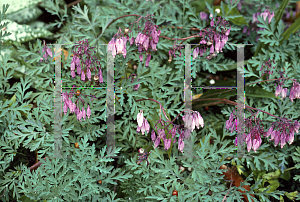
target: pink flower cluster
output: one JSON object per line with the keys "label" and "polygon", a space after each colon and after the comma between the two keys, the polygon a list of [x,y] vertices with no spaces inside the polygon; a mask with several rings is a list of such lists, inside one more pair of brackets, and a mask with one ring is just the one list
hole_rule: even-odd
{"label": "pink flower cluster", "polygon": [[204,127],[204,122],[202,117],[198,111],[194,111],[193,113],[189,114],[183,116],[182,118],[185,123],[185,127],[193,132],[194,128],[195,130],[195,125],[199,130],[199,126]]}
{"label": "pink flower cluster", "polygon": [[[264,30],[264,28],[261,28],[254,25],[259,22],[258,20],[258,16],[264,17],[263,18],[265,22],[267,17],[268,17],[269,21],[268,21],[270,25],[272,19],[275,15],[273,11],[272,15],[268,9],[267,9],[262,13],[258,12],[253,14],[253,17],[252,24],[249,28],[247,26],[244,27],[243,30],[244,35],[247,31],[247,36],[251,35],[250,34],[250,31],[254,31],[256,32],[260,30]],[[259,37],[259,35],[257,35],[256,41],[258,41]],[[250,28],[251,27],[252,25],[252,28]]]}
{"label": "pink flower cluster", "polygon": [[123,57],[126,58],[127,51],[126,48],[126,44],[129,39],[129,38],[127,35],[126,37],[122,37],[117,39],[113,38],[111,40],[108,44],[108,51],[111,51],[114,59],[117,54],[123,54]]}
{"label": "pink flower cluster", "polygon": [[[290,91],[290,93],[289,97],[292,102],[293,102],[293,100],[297,98],[300,99],[300,85],[295,79],[293,82],[293,85]],[[285,98],[287,94],[287,90],[289,89],[285,88],[284,88],[279,84],[278,83],[275,93],[276,98],[280,93],[283,99],[284,98]]]}
{"label": "pink flower cluster", "polygon": [[[158,30],[158,26],[149,21],[146,21],[144,30],[143,31],[138,33],[139,34],[135,37],[131,37],[130,42],[130,46],[132,46],[134,42],[137,47],[138,45],[138,50],[140,54],[139,58],[141,63],[143,60],[143,55],[141,54],[144,50],[147,54],[146,63],[146,67],[150,66],[149,65],[149,61],[151,60],[150,46],[154,52],[155,51],[157,50],[156,47],[159,40],[159,37],[161,32],[162,31]],[[123,54],[124,58],[126,58],[127,51],[126,50],[126,44],[128,40],[129,42],[129,35],[123,36],[121,28],[119,28],[118,32],[111,40],[108,44],[108,51],[112,51],[112,54],[114,58],[118,54]]]}
{"label": "pink flower cluster", "polygon": [[[265,137],[269,137],[271,134],[271,139],[268,141],[274,140],[275,147],[280,143],[282,149],[286,142],[292,143],[294,139],[294,132],[298,133],[298,132],[300,125],[298,121],[294,121],[294,123],[290,123],[289,121],[277,122],[272,123],[272,125],[267,132],[264,132],[264,128],[260,125],[261,120],[257,118],[255,120],[253,125],[252,118],[248,118],[250,119],[245,119],[246,125],[245,123],[247,130],[248,128],[249,132],[245,137],[248,153],[252,148],[256,153],[256,151],[260,146],[262,142],[262,138],[261,140],[262,135]],[[225,128],[232,133],[236,128],[236,120],[237,122],[236,116],[233,114],[234,112],[230,114],[230,118],[226,122],[226,124]],[[237,138],[235,141],[235,145],[237,145]]]}
{"label": "pink flower cluster", "polygon": [[39,58],[41,59],[38,61],[42,62],[45,58],[45,61],[49,55],[52,59],[53,54],[52,56],[52,52],[50,48],[46,46],[45,39],[44,42],[43,40],[44,44],[42,52],[44,53],[43,58]]}
{"label": "pink flower cluster", "polygon": [[148,121],[144,118],[143,114],[143,110],[140,110],[140,113],[138,113],[137,118],[138,125],[137,129],[137,133],[138,132],[142,131],[143,136],[144,135],[146,130],[148,134],[149,133],[150,127]]}
{"label": "pink flower cluster", "polygon": [[[210,26],[214,28],[208,28],[204,29],[204,32],[200,31],[199,36],[199,37],[203,37],[199,41],[200,47],[196,47],[193,51],[193,59],[195,59],[198,57],[199,53],[201,58],[208,48],[210,49],[210,56],[207,56],[206,59],[211,59],[211,58],[216,56],[217,54],[215,53],[223,52],[222,50],[228,40],[228,36],[230,32],[231,28],[231,27],[227,30],[225,27],[228,23],[220,17],[219,17],[217,22],[215,26],[214,19],[214,18],[211,19]],[[202,12],[200,14],[201,19],[206,20],[208,19],[208,15],[206,13]],[[219,26],[219,28],[223,27],[223,31],[221,32],[217,32],[215,28]]]}
{"label": "pink flower cluster", "polygon": [[74,104],[70,98],[71,97],[67,92],[63,92],[65,93],[62,93],[64,105],[63,108],[63,110],[66,116],[68,109],[70,109],[70,113],[75,113],[77,116],[78,121],[81,121],[82,117],[85,121],[86,119],[86,115],[89,119],[91,115],[91,113],[90,106],[88,105],[86,112],[83,106],[81,111],[75,103]]}
{"label": "pink flower cluster", "polygon": [[267,16],[269,20],[270,21],[268,21],[270,25],[272,19],[275,15],[273,11],[271,15],[270,11],[267,9],[262,13],[260,13],[258,12],[253,14],[253,21],[252,21],[253,23],[258,22],[258,17],[259,15],[264,18],[264,21],[266,21]]}
{"label": "pink flower cluster", "polygon": [[[183,140],[185,137],[185,139],[190,137],[190,132],[194,130],[196,126],[199,130],[199,126],[204,127],[204,123],[202,118],[199,112],[195,111],[185,116],[183,116],[183,120],[185,123],[185,128],[187,129],[180,129],[177,131],[181,134],[180,135],[178,139],[178,147],[179,151],[183,152],[184,144]],[[172,138],[167,138],[164,129],[157,129],[157,125],[156,123],[156,127],[158,135],[157,137],[154,128],[151,133],[151,138],[154,144],[154,148],[158,147],[162,139],[164,142],[164,149],[167,150],[170,148],[172,139],[174,139],[173,143],[176,143],[176,138],[175,140],[176,133],[178,126],[174,125],[172,129],[168,131],[170,135],[171,134]],[[141,129],[143,134],[146,129],[148,133],[150,128],[147,121],[143,116],[143,112],[141,109],[137,116],[138,127],[137,131],[139,132]],[[162,120],[159,120],[158,123],[159,123],[163,126],[165,126]]]}
{"label": "pink flower cluster", "polygon": [[[98,78],[100,83],[103,83],[103,80],[101,68],[99,61],[99,59],[96,59],[96,56],[92,56],[91,53],[90,49],[94,49],[96,47],[89,47],[88,40],[86,40],[88,39],[77,42],[80,44],[76,45],[75,46],[75,51],[73,51],[73,56],[70,68],[71,70],[71,74],[72,78],[76,78],[75,72],[75,68],[77,68],[77,74],[81,76],[81,80],[85,82],[86,77],[84,76],[87,76],[88,80],[91,81],[91,71],[93,68],[96,72],[97,70],[96,66],[99,66],[99,71],[97,76],[97,73],[93,79]],[[85,66],[86,74],[85,71],[81,67]]]}

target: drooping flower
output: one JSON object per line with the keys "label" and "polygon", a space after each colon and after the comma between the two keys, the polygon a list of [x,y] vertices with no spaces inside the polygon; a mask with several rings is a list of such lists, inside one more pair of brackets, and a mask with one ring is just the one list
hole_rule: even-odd
{"label": "drooping flower", "polygon": [[265,137],[269,137],[273,131],[273,127],[270,127],[265,136]]}
{"label": "drooping flower", "polygon": [[114,59],[117,53],[116,50],[116,45],[115,38],[112,38],[110,42],[108,44],[108,51],[111,51],[113,56]]}
{"label": "drooping flower", "polygon": [[71,71],[71,74],[72,78],[75,78],[76,76],[75,72],[73,71]]}
{"label": "drooping flower", "polygon": [[204,12],[200,12],[200,17],[202,20],[206,20],[208,16],[208,14]]}
{"label": "drooping flower", "polygon": [[183,153],[184,144],[183,140],[184,139],[180,136],[178,140],[178,150],[182,152]]}
{"label": "drooping flower", "polygon": [[164,142],[164,146],[165,148],[163,149],[168,150],[170,148],[171,144],[171,139],[166,139],[165,137]]}
{"label": "drooping flower", "polygon": [[87,70],[87,76],[90,82],[91,78],[91,72],[89,68]]}
{"label": "drooping flower", "polygon": [[91,114],[90,106],[88,104],[87,112],[88,120],[90,118]]}
{"label": "drooping flower", "polygon": [[132,46],[133,45],[134,41],[135,38],[133,36],[130,41],[130,46]]}
{"label": "drooping flower", "polygon": [[194,60],[198,57],[198,53],[199,47],[198,47],[194,49],[193,54],[193,60]]}
{"label": "drooping flower", "polygon": [[290,93],[289,97],[292,102],[293,102],[293,100],[297,98],[299,99],[300,97],[300,84],[297,82],[293,82],[293,85],[290,91]]}
{"label": "drooping flower", "polygon": [[81,80],[84,81],[85,81],[85,75],[84,71],[82,71],[81,76]]}
{"label": "drooping flower", "polygon": [[252,138],[251,133],[248,133],[247,137],[246,135],[246,140],[247,148],[248,152],[250,152],[252,145]]}
{"label": "drooping flower", "polygon": [[68,107],[66,102],[65,101],[63,109],[66,116],[68,109]]}
{"label": "drooping flower", "polygon": [[153,141],[157,140],[156,139],[156,135],[154,130],[152,130],[151,135],[152,142]]}
{"label": "drooping flower", "polygon": [[116,48],[117,54],[122,54],[124,45],[123,43],[123,39],[117,39],[116,42]]}
{"label": "drooping flower", "polygon": [[86,112],[83,106],[82,109],[82,116],[85,121],[86,119]]}
{"label": "drooping flower", "polygon": [[275,94],[276,97],[281,93],[282,89],[281,85],[278,85],[276,89]]}
{"label": "drooping flower", "polygon": [[103,80],[101,67],[99,67],[99,82],[102,83],[103,83]]}
{"label": "drooping flower", "polygon": [[214,47],[215,46],[211,45],[210,50],[210,54],[213,54],[214,52]]}
{"label": "drooping flower", "polygon": [[143,44],[144,47],[147,52],[149,45],[149,38],[147,35],[146,38]]}
{"label": "drooping flower", "polygon": [[146,62],[145,66],[148,67],[149,66],[149,62],[151,59],[151,54],[150,53],[147,55]]}
{"label": "drooping flower", "polygon": [[256,134],[254,140],[253,138],[252,148],[255,153],[256,151],[260,146],[262,141],[261,139],[261,136],[258,134]]}
{"label": "drooping flower", "polygon": [[138,126],[141,127],[142,127],[144,115],[143,117],[143,110],[140,110],[140,113],[137,114],[137,118]]}
{"label": "drooping flower", "polygon": [[143,57],[142,53],[139,57],[141,63],[143,61]]}
{"label": "drooping flower", "polygon": [[215,26],[214,25],[214,19],[212,17],[210,24],[211,27]]}
{"label": "drooping flower", "polygon": [[144,119],[141,129],[143,136],[145,133],[146,130],[148,134],[149,133],[150,127],[148,122],[144,117]]}
{"label": "drooping flower", "polygon": [[283,89],[282,89],[281,93],[283,100],[285,98],[287,94],[287,90],[289,89],[285,88]]}

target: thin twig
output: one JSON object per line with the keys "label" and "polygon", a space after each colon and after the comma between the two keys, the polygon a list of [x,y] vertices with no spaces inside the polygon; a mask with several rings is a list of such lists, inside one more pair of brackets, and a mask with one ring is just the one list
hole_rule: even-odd
{"label": "thin twig", "polygon": [[76,4],[81,2],[81,0],[77,0],[67,5],[67,9],[68,8]]}
{"label": "thin twig", "polygon": [[[230,191],[233,181],[234,180],[231,180],[231,183],[229,189],[227,193],[224,197],[222,201],[223,202],[224,202],[225,199],[227,201],[226,197]],[[232,179],[232,177],[230,178]],[[232,176],[232,173],[231,174]]]}

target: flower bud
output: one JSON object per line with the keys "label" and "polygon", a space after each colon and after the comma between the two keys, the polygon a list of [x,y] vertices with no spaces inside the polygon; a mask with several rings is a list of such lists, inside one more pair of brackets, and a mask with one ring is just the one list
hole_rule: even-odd
{"label": "flower bud", "polygon": [[128,34],[129,30],[128,28],[125,28],[124,33],[127,34]]}
{"label": "flower bud", "polygon": [[144,153],[145,150],[142,148],[141,148],[138,150],[140,154]]}
{"label": "flower bud", "polygon": [[209,40],[207,43],[207,46],[211,46],[212,44],[211,40],[210,42]]}

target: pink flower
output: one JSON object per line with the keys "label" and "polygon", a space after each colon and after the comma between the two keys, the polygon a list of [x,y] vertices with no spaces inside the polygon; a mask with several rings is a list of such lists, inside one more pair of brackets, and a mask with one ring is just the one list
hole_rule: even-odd
{"label": "pink flower", "polygon": [[288,136],[286,141],[288,141],[290,145],[291,145],[294,140],[294,131],[292,131]]}
{"label": "pink flower", "polygon": [[122,54],[124,46],[123,41],[122,39],[117,39],[116,42],[116,48],[117,54]]}
{"label": "pink flower", "polygon": [[215,26],[214,25],[214,19],[212,17],[210,24],[211,27]]}
{"label": "pink flower", "polygon": [[139,57],[141,63],[143,60],[143,55],[141,55]]}
{"label": "pink flower", "polygon": [[142,127],[144,115],[143,117],[143,110],[140,110],[140,113],[137,114],[137,118],[138,126],[141,127]]}
{"label": "pink flower", "polygon": [[282,89],[281,93],[283,100],[285,98],[287,94],[287,90],[289,89],[285,88],[283,89]]}
{"label": "pink flower", "polygon": [[146,35],[142,34],[141,35],[139,39],[139,44],[142,45],[143,45],[143,44],[146,39]]}
{"label": "pink flower", "polygon": [[87,70],[87,76],[90,82],[91,78],[91,72],[89,68]]}
{"label": "pink flower", "polygon": [[181,139],[181,135],[178,140],[178,150],[182,152],[183,154],[184,143],[182,137]]}
{"label": "pink flower", "polygon": [[79,113],[77,113],[77,117],[78,121],[81,121],[82,115],[82,111],[79,111]]}
{"label": "pink flower", "polygon": [[202,20],[206,20],[208,16],[207,13],[203,12],[200,12],[200,17]]}
{"label": "pink flower", "polygon": [[83,106],[82,109],[82,116],[85,121],[86,119],[86,112]]}
{"label": "pink flower", "polygon": [[256,152],[256,150],[260,147],[261,143],[262,139],[261,141],[261,136],[260,135],[256,135],[255,139],[253,139],[253,143],[252,147],[255,152]]}
{"label": "pink flower", "polygon": [[135,44],[138,45],[139,43],[140,38],[142,34],[140,33],[139,32],[135,40]]}
{"label": "pink flower", "polygon": [[156,148],[160,143],[160,138],[157,138],[154,143],[154,148]]}
{"label": "pink flower", "polygon": [[250,132],[246,137],[247,148],[248,152],[250,152],[252,145],[252,137]]}
{"label": "pink flower", "polygon": [[194,49],[193,54],[193,60],[195,60],[198,56],[199,51],[198,53],[199,47],[198,47]]}
{"label": "pink flower", "polygon": [[74,71],[71,71],[71,74],[72,78],[75,78],[76,76]]}
{"label": "pink flower", "polygon": [[151,137],[152,141],[155,141],[156,139],[156,135],[154,130],[152,130]]}
{"label": "pink flower", "polygon": [[85,74],[83,70],[81,73],[81,80],[84,81],[85,81]]}
{"label": "pink flower", "polygon": [[116,51],[116,45],[115,40],[113,37],[112,39],[108,44],[108,51],[111,51],[113,56],[114,59],[116,54],[117,54]]}
{"label": "pink flower", "polygon": [[102,71],[100,67],[99,68],[99,82],[102,83],[103,83]]}
{"label": "pink flower", "polygon": [[225,33],[226,36],[228,36],[230,32],[231,28],[231,26]]}
{"label": "pink flower", "polygon": [[134,37],[132,37],[130,41],[130,46],[132,46],[134,42]]}
{"label": "pink flower", "polygon": [[214,47],[215,46],[211,45],[210,50],[210,54],[213,54],[214,52]]}
{"label": "pink flower", "polygon": [[279,84],[276,89],[275,94],[276,97],[281,93],[282,89],[282,88]]}
{"label": "pink flower", "polygon": [[71,100],[70,103],[71,101],[69,108],[70,108],[70,112],[73,113],[75,112],[76,105],[74,102],[73,104]]}
{"label": "pink flower", "polygon": [[215,49],[218,54],[220,50],[221,41],[219,40],[217,40],[215,44]]}
{"label": "pink flower", "polygon": [[124,44],[123,42],[124,45],[123,50],[123,57],[126,58],[127,52],[126,48],[126,44],[127,40],[126,37],[123,37]]}
{"label": "pink flower", "polygon": [[164,139],[164,146],[165,148],[163,149],[168,150],[170,148],[171,144],[171,139]]}
{"label": "pink flower", "polygon": [[269,137],[273,131],[273,127],[269,128],[269,129],[266,134],[266,137]]}
{"label": "pink flower", "polygon": [[91,114],[90,106],[88,104],[87,112],[88,120],[90,118]]}
{"label": "pink flower", "polygon": [[63,109],[66,116],[68,110],[68,106],[67,105],[65,101]]}
{"label": "pink flower", "polygon": [[200,52],[200,55],[202,58],[203,54],[203,49],[201,48],[199,52]]}
{"label": "pink flower", "polygon": [[144,66],[148,67],[149,66],[149,62],[151,59],[151,54],[148,54],[146,60],[146,65]]}
{"label": "pink flower", "polygon": [[73,72],[75,69],[75,63],[76,57],[75,55],[72,59],[71,66],[70,67]]}
{"label": "pink flower", "polygon": [[143,44],[144,47],[147,52],[149,45],[149,38],[147,35],[146,38]]}

